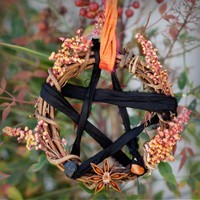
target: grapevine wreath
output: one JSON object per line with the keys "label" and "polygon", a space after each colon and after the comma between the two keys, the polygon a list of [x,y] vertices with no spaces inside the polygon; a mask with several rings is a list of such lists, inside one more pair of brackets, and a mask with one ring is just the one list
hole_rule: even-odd
{"label": "grapevine wreath", "polygon": [[[40,96],[37,101],[35,108],[35,117],[38,122],[34,131],[27,128],[15,128],[5,127],[4,132],[11,136],[17,136],[19,142],[25,139],[27,144],[28,149],[39,149],[45,152],[47,158],[50,163],[56,166],[70,178],[78,180],[84,183],[87,187],[91,189],[95,188],[95,194],[105,188],[111,187],[120,192],[119,183],[135,179],[156,168],[158,163],[174,160],[173,150],[178,140],[180,140],[180,134],[183,130],[183,125],[186,124],[189,118],[190,111],[185,108],[181,112],[177,117],[177,101],[172,92],[171,85],[168,81],[168,75],[166,70],[163,70],[151,42],[146,39],[141,33],[137,33],[136,37],[143,51],[144,58],[133,54],[132,52],[126,49],[117,52],[115,28],[117,19],[117,1],[113,0],[107,2],[104,15],[99,16],[93,30],[86,35],[82,35],[81,29],[77,31],[76,36],[70,39],[61,38],[62,42],[62,48],[56,53],[51,54],[50,59],[55,61],[53,67],[48,70],[48,77],[43,85]],[[97,102],[112,104],[118,106],[119,112],[121,116],[125,131],[118,139],[112,141],[88,120],[91,110],[93,102]],[[60,111],[66,115],[77,124],[76,137],[70,152],[65,149],[65,140],[61,139],[59,126],[55,120],[55,114],[56,110]],[[134,91],[123,91],[117,77],[117,69],[122,69],[127,70],[142,82],[146,91],[142,92]],[[88,134],[102,147],[101,151],[84,161],[81,158],[81,140],[84,131]],[[132,128],[130,122],[126,107],[145,110],[150,114],[139,126]],[[71,84],[68,81],[86,70],[92,68],[92,73],[90,82],[88,87],[79,86]],[[143,144],[143,152],[139,151],[138,136],[145,128],[150,126],[156,130],[155,136],[149,141]],[[102,70],[106,70],[110,73],[113,89],[105,89],[97,88],[98,81]],[[71,105],[65,97],[77,99],[83,101],[82,108],[80,113]],[[122,150],[123,146],[127,146],[130,155],[125,154]],[[114,163],[110,168],[108,159],[110,157],[114,158]]]}

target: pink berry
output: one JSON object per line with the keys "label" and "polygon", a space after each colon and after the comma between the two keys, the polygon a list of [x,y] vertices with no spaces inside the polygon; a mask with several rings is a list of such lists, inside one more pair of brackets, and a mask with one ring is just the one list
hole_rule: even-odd
{"label": "pink berry", "polygon": [[138,9],[140,6],[140,2],[139,1],[135,1],[132,3],[132,7],[136,9]]}
{"label": "pink berry", "polygon": [[85,8],[81,8],[79,12],[79,15],[82,16],[86,16],[87,14],[87,9]]}
{"label": "pink berry", "polygon": [[128,18],[133,16],[134,14],[133,10],[129,9],[127,9],[125,13]]}
{"label": "pink berry", "polygon": [[123,10],[123,8],[122,7],[118,7],[117,9],[118,13],[118,16],[122,16]]}
{"label": "pink berry", "polygon": [[95,2],[91,2],[89,5],[89,10],[93,12],[97,11],[99,7],[99,4]]}
{"label": "pink berry", "polygon": [[75,5],[79,7],[84,6],[84,0],[74,0]]}
{"label": "pink berry", "polygon": [[157,3],[161,3],[165,0],[156,0]]}

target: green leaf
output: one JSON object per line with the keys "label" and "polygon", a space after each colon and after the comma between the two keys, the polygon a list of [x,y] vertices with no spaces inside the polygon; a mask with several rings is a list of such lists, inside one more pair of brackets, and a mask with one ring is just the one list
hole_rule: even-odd
{"label": "green leaf", "polygon": [[187,180],[188,185],[194,190],[195,189],[195,185],[196,179],[195,181],[194,177],[189,177]]}
{"label": "green leaf", "polygon": [[200,86],[198,86],[193,89],[194,93],[193,95],[197,97],[199,100],[200,98]]}
{"label": "green leaf", "polygon": [[0,42],[0,45],[2,45],[9,48],[13,49],[17,51],[22,52],[33,55],[45,60],[48,60],[49,56],[49,55],[44,54],[44,53],[32,50],[25,47],[20,46],[11,44],[7,44],[7,43]]}
{"label": "green leaf", "polygon": [[180,192],[178,187],[176,187],[178,186],[170,182],[167,182],[167,185],[170,191],[172,191],[176,196],[180,196]]}
{"label": "green leaf", "polygon": [[145,199],[146,191],[147,193],[145,185],[140,183],[138,182],[140,181],[137,181],[138,193],[138,199]]}
{"label": "green leaf", "polygon": [[83,33],[83,35],[85,35],[89,34],[94,27],[94,25],[90,25],[86,27]]}
{"label": "green leaf", "polygon": [[177,100],[178,103],[181,99],[182,97],[182,92],[178,93],[176,93],[175,96]]}
{"label": "green leaf", "polygon": [[13,171],[9,177],[7,179],[7,183],[13,185],[14,185],[18,184],[22,181],[23,173],[17,170],[15,171]]}
{"label": "green leaf", "polygon": [[156,193],[153,197],[154,200],[159,200],[163,199],[163,195],[164,191],[160,191]]}
{"label": "green leaf", "polygon": [[193,135],[196,131],[196,127],[194,123],[190,123],[187,125],[187,129],[189,133]]}
{"label": "green leaf", "polygon": [[187,83],[187,75],[185,71],[184,70],[181,74],[179,79],[178,80],[178,85],[181,90],[184,88]]}
{"label": "green leaf", "polygon": [[150,38],[156,35],[157,33],[157,29],[153,29],[151,30],[146,34],[148,34],[148,38]]}
{"label": "green leaf", "polygon": [[14,37],[18,37],[24,34],[25,34],[26,31],[22,20],[19,16],[15,17],[17,16],[13,17],[14,19],[12,21],[12,36]]}
{"label": "green leaf", "polygon": [[78,185],[85,191],[90,194],[94,194],[94,190],[95,189],[91,190],[85,186],[82,182],[79,182]]}
{"label": "green leaf", "polygon": [[196,179],[198,181],[200,181],[200,171],[198,172],[194,174],[193,173],[194,179]]}
{"label": "green leaf", "polygon": [[41,155],[38,159],[38,163],[33,164],[29,169],[28,171],[30,172],[34,172],[32,173],[39,171],[47,164],[47,160],[45,155]]}
{"label": "green leaf", "polygon": [[190,104],[188,107],[189,110],[191,110],[195,111],[196,109],[197,104],[197,100],[195,98]]}
{"label": "green leaf", "polygon": [[16,187],[12,186],[8,186],[8,188],[6,190],[6,194],[10,200],[23,200],[22,194],[20,192]]}
{"label": "green leaf", "polygon": [[134,195],[127,196],[127,198],[125,199],[130,200],[137,200],[138,199],[138,195],[132,194]]}
{"label": "green leaf", "polygon": [[199,172],[200,161],[196,162],[191,164],[190,162],[190,176],[195,176],[193,175]]}
{"label": "green leaf", "polygon": [[140,135],[141,139],[145,140],[146,141],[150,141],[150,137],[149,136],[146,132],[142,132]]}
{"label": "green leaf", "polygon": [[89,199],[94,200],[103,200],[112,199],[112,196],[110,197],[111,196],[106,193],[105,194],[105,190],[103,190],[94,195]]}
{"label": "green leaf", "polygon": [[163,176],[166,181],[175,185],[177,184],[177,182],[173,173],[172,170],[171,166],[167,163],[163,162],[161,162],[158,166],[159,171],[162,176]]}

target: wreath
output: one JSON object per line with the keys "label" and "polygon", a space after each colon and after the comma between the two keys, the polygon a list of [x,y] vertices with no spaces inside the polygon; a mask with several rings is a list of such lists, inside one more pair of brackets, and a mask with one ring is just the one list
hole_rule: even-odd
{"label": "wreath", "polygon": [[[169,84],[167,71],[163,69],[151,42],[140,33],[136,35],[138,42],[141,46],[144,57],[138,56],[127,49],[124,49],[115,54],[106,49],[116,49],[116,43],[113,44],[114,36],[106,39],[104,29],[108,30],[109,13],[106,8],[105,17],[99,16],[95,27],[88,35],[83,35],[81,30],[78,30],[74,38],[69,39],[61,38],[62,42],[62,47],[57,53],[53,52],[50,57],[50,60],[54,60],[54,66],[48,70],[48,77],[43,85],[40,96],[37,100],[35,107],[35,117],[38,122],[35,129],[5,127],[3,131],[11,136],[16,136],[19,142],[25,140],[28,149],[34,149],[44,151],[49,162],[56,166],[70,178],[83,182],[90,189],[95,188],[95,193],[101,191],[105,186],[106,190],[110,187],[120,192],[119,183],[131,180],[150,172],[161,162],[174,161],[173,150],[180,138],[180,134],[183,130],[184,125],[189,119],[190,111],[185,108],[181,112],[177,117],[177,101],[173,94],[170,82]],[[112,141],[88,120],[92,107],[92,102],[97,102],[106,103],[118,106],[119,112],[121,116],[125,131],[118,139]],[[69,117],[77,126],[75,139],[71,151],[65,149],[66,140],[61,138],[60,133],[60,128],[55,119],[55,111],[60,111]],[[131,91],[123,91],[117,76],[117,69],[127,70],[141,81],[145,88],[145,92]],[[88,133],[103,149],[91,157],[84,161],[81,158],[81,141],[84,131]],[[136,127],[131,127],[129,116],[126,107],[145,110],[149,113],[147,118]],[[69,83],[69,80],[77,76],[86,70],[92,68],[92,74],[88,87],[74,85]],[[105,69],[105,65],[110,73],[112,84],[112,89],[107,89],[97,88],[98,83],[102,69]],[[150,127],[156,131],[155,136],[143,144],[143,152],[139,151],[138,139],[139,135],[146,127]],[[82,108],[80,113],[73,107],[65,97],[81,100],[83,101]],[[114,158],[114,164],[110,167],[108,157]],[[129,156],[122,151],[123,146],[127,146]],[[101,40],[95,36],[101,34]]]}

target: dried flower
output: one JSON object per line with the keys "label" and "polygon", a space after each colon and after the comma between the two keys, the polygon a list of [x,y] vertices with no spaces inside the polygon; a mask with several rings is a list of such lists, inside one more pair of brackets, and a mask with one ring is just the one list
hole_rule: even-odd
{"label": "dried flower", "polygon": [[161,93],[165,93],[164,94],[173,96],[170,83],[168,81],[168,77],[167,70],[163,70],[162,67],[161,63],[158,60],[157,53],[156,55],[157,49],[154,49],[152,44],[151,41],[145,39],[144,36],[139,33],[137,33],[136,37],[141,45],[143,50],[143,54],[145,55],[146,67],[149,70],[144,71],[144,72],[149,79],[153,82],[145,85],[155,89],[157,93],[159,88],[160,90],[161,88]]}
{"label": "dried flower", "polygon": [[55,61],[53,69],[53,73],[57,78],[63,75],[63,74],[65,70],[64,66],[67,65],[75,63],[79,63],[82,64],[85,60],[85,59],[80,57],[80,54],[83,53],[87,52],[92,45],[92,44],[91,40],[87,40],[87,38],[86,37],[82,35],[82,30],[80,29],[76,31],[76,36],[71,38],[61,38],[59,39],[63,42],[61,46],[63,48],[59,50],[58,53],[52,52],[52,53],[49,58],[49,60]]}
{"label": "dried flower", "polygon": [[150,168],[155,168],[157,164],[161,162],[172,161],[174,160],[174,156],[172,155],[172,151],[177,142],[181,139],[181,135],[180,134],[183,130],[184,129],[184,125],[186,125],[190,115],[191,111],[186,108],[183,108],[182,112],[178,117],[174,117],[172,121],[168,122],[167,123],[167,127],[158,127],[156,136],[149,142],[144,144],[145,149],[145,153],[144,160],[146,161],[146,165]]}
{"label": "dried flower", "polygon": [[90,32],[85,35],[86,37],[87,38],[91,40],[93,38],[97,38],[95,37],[99,38],[101,34],[103,26],[105,19],[104,15],[101,13],[100,14],[99,13],[95,19],[95,23],[93,28],[91,29],[93,30],[88,31]]}
{"label": "dried flower", "polygon": [[12,137],[17,137],[18,142],[21,142],[25,140],[26,142],[26,146],[28,150],[30,150],[37,147],[38,143],[38,142],[32,130],[28,129],[28,127],[25,127],[25,129],[19,128],[17,128],[5,127],[3,130],[4,133]]}
{"label": "dried flower", "polygon": [[67,142],[66,143],[66,139],[62,138],[61,140],[61,144],[64,146],[66,146]]}
{"label": "dried flower", "polygon": [[[59,157],[59,156],[53,149],[51,145],[52,145],[52,140],[47,130],[48,130],[48,124],[42,120],[39,120],[36,127],[34,130],[34,131],[29,129],[28,127],[23,128],[25,129],[19,128],[4,127],[3,132],[12,137],[17,137],[17,141],[20,142],[26,141],[26,146],[28,150],[34,149],[37,150],[42,150],[47,154],[49,154],[49,152]],[[66,145],[66,141],[63,137],[63,139],[59,141],[63,146]]]}

